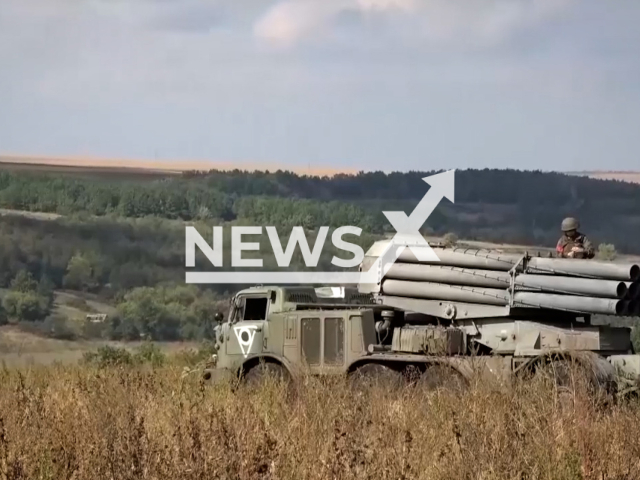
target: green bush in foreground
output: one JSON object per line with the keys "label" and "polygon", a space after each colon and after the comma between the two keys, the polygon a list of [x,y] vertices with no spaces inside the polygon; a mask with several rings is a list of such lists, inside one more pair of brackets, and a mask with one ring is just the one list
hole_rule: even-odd
{"label": "green bush in foreground", "polygon": [[161,367],[168,364],[179,366],[194,367],[209,358],[214,351],[212,343],[204,342],[197,348],[183,349],[171,355],[165,354],[158,345],[152,342],[146,342],[131,351],[126,348],[107,345],[102,346],[93,351],[85,352],[80,364],[94,366],[99,368],[148,365],[154,367]]}
{"label": "green bush in foreground", "polygon": [[599,260],[608,261],[614,261],[617,257],[617,252],[615,246],[612,244],[604,243],[600,243],[598,247],[596,254],[596,258]]}
{"label": "green bush in foreground", "polygon": [[82,363],[99,367],[130,366],[147,364],[156,367],[162,366],[166,361],[166,356],[157,345],[150,343],[146,343],[141,346],[133,353],[124,348],[105,345],[92,352],[85,352],[83,356]]}
{"label": "green bush in foreground", "polygon": [[116,366],[133,365],[134,361],[134,357],[127,349],[114,347],[107,345],[105,345],[92,352],[85,352],[83,356],[83,363],[99,367]]}

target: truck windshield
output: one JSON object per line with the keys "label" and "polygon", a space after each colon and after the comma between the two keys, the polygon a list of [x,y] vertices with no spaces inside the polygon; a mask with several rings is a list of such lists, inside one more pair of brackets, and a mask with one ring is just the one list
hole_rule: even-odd
{"label": "truck windshield", "polygon": [[268,298],[255,297],[253,298],[245,298],[242,320],[266,320],[268,302]]}

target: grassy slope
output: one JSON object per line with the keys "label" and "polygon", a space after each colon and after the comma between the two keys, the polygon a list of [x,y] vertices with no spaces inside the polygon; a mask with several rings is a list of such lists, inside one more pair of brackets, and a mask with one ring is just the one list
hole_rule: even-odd
{"label": "grassy slope", "polygon": [[71,291],[55,291],[54,312],[65,316],[70,319],[81,321],[85,319],[87,314],[98,313],[103,313],[108,315],[116,313],[116,309],[111,305],[99,301],[93,296]]}
{"label": "grassy slope", "polygon": [[[18,367],[38,364],[47,365],[57,362],[65,364],[74,363],[81,359],[85,352],[92,351],[103,345],[109,345],[115,347],[122,347],[132,351],[140,346],[142,342],[119,342],[92,340],[88,341],[70,341],[47,338],[25,332],[14,326],[2,326],[0,330],[0,362],[12,367]],[[191,342],[157,342],[157,346],[166,353],[172,353],[189,348],[196,348],[198,344]]]}
{"label": "grassy slope", "polygon": [[[58,290],[54,292],[54,301],[53,314],[58,313],[62,314],[73,320],[84,320],[87,314],[98,313],[104,313],[108,315],[115,313],[115,307],[106,303],[99,301],[95,295],[65,290]],[[6,289],[0,289],[0,301],[8,290]]]}

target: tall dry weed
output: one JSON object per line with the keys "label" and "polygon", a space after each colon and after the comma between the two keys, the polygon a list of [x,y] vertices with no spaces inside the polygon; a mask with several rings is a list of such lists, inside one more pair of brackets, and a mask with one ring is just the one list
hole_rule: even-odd
{"label": "tall dry weed", "polygon": [[465,393],[428,392],[416,387],[395,390],[373,387],[365,392],[353,390],[342,380],[309,378],[297,386],[293,394],[277,384],[265,384],[260,390],[234,389],[227,385],[204,386],[194,377],[181,378],[181,368],[169,366],[153,369],[118,367],[102,369],[88,366],[57,366],[0,371],[0,479],[8,479],[251,479],[640,479],[640,404],[634,401],[601,407],[578,389],[570,394],[569,401],[559,402],[551,385],[541,380],[507,386],[472,385]]}

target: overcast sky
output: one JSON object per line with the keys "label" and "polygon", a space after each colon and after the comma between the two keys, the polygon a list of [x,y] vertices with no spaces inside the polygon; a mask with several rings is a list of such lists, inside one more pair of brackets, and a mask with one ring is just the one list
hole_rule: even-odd
{"label": "overcast sky", "polygon": [[640,169],[640,0],[290,0],[271,2],[267,0],[0,0],[0,153],[257,162],[393,170],[445,168],[540,168],[545,170]]}

